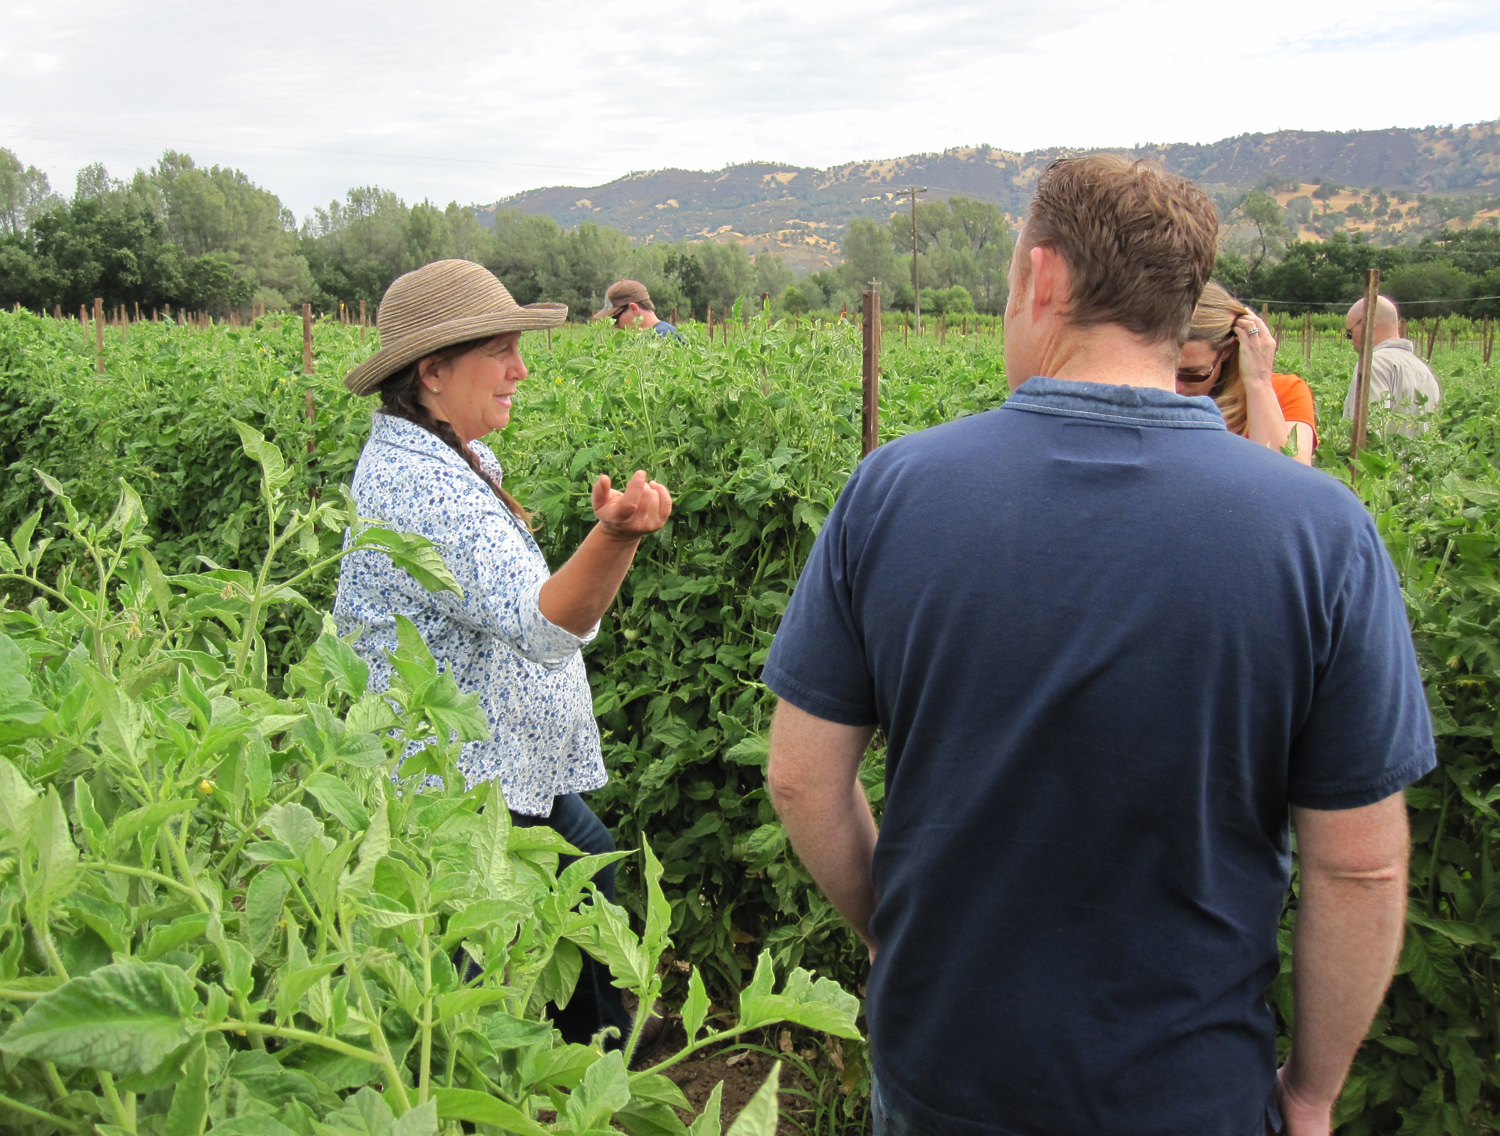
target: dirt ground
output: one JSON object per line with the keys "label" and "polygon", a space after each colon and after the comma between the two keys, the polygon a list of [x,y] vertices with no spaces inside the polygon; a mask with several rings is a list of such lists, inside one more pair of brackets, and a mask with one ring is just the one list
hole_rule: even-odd
{"label": "dirt ground", "polygon": [[[730,1046],[716,1051],[701,1051],[663,1072],[682,1089],[696,1115],[701,1113],[716,1085],[723,1083],[721,1121],[725,1130],[765,1081],[777,1059],[766,1054]],[[807,1136],[813,1128],[814,1111],[804,1093],[816,1093],[817,1087],[786,1061],[782,1063],[778,1136]],[[684,1047],[686,1040],[681,1021],[674,1015],[663,1043],[654,1056],[658,1060]],[[825,1056],[804,1048],[799,1055],[830,1082],[836,1084],[840,1075]],[[771,1050],[790,1042],[790,1038],[750,1034],[741,1039]]]}

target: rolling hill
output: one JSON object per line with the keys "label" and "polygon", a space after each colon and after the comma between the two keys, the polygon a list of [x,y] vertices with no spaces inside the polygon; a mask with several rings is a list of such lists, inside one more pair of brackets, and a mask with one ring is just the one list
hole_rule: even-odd
{"label": "rolling hill", "polygon": [[[1014,219],[1024,216],[1038,175],[1055,158],[1085,152],[1058,148],[1018,153],[982,146],[882,160],[855,162],[823,170],[756,161],[709,172],[672,169],[635,173],[600,186],[543,188],[520,193],[476,210],[481,222],[492,224],[497,208],[549,215],[568,227],[587,220],[617,228],[638,240],[736,240],[753,253],[765,250],[781,253],[795,268],[816,269],[837,261],[840,235],[854,217],[884,220],[901,205],[899,189],[912,184],[929,187],[926,201],[961,195],[993,201]],[[1135,158],[1147,158],[1212,190],[1228,194],[1258,185],[1272,173],[1290,185],[1319,181],[1427,195],[1500,195],[1500,119],[1466,126],[1343,132],[1286,131],[1245,135],[1208,144],[1164,144],[1111,151]]]}

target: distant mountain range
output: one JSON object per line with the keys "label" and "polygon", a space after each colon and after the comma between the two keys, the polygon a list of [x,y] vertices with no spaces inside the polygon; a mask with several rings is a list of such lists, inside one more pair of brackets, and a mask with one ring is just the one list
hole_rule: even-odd
{"label": "distant mountain range", "polygon": [[[1058,148],[1016,153],[984,146],[842,165],[825,170],[752,162],[711,172],[672,169],[632,174],[599,187],[547,187],[517,194],[477,210],[481,222],[492,225],[497,208],[545,214],[570,227],[586,220],[617,228],[639,240],[736,240],[753,253],[768,250],[783,254],[795,268],[818,268],[837,261],[840,236],[854,217],[884,221],[901,206],[900,189],[912,184],[928,187],[925,201],[963,195],[993,201],[1015,220],[1025,215],[1038,174],[1055,158],[1088,152]],[[1290,183],[1333,182],[1353,187],[1430,194],[1500,195],[1500,119],[1466,126],[1343,132],[1286,131],[1245,135],[1208,144],[1166,144],[1108,151],[1157,161],[1168,170],[1192,178],[1211,191],[1230,192],[1252,188],[1273,173]]]}

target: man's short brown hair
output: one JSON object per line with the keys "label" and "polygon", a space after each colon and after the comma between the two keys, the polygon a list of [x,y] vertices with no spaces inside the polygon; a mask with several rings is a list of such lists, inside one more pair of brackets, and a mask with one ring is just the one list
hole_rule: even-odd
{"label": "man's short brown hair", "polygon": [[1068,319],[1077,328],[1116,323],[1150,342],[1184,341],[1193,310],[1215,264],[1219,219],[1210,197],[1190,182],[1150,165],[1107,154],[1054,160],[1040,177],[1022,237],[1020,270],[1030,271],[1025,255],[1034,245],[1052,248],[1068,266],[1072,285]]}

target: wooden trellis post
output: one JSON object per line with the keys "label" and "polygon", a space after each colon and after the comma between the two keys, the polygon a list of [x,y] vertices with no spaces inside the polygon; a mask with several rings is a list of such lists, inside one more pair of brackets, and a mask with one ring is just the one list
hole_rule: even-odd
{"label": "wooden trellis post", "polygon": [[1484,317],[1481,339],[1483,364],[1487,366],[1490,361],[1494,335],[1491,317]]}
{"label": "wooden trellis post", "polygon": [[1428,329],[1427,337],[1426,352],[1425,359],[1430,362],[1434,350],[1435,344],[1442,321],[1442,317],[1438,316],[1433,320]]}
{"label": "wooden trellis post", "polygon": [[[303,326],[303,376],[313,376],[315,369],[313,347],[313,325],[311,305],[306,303],[302,306]],[[316,415],[316,406],[313,393],[310,387],[305,391],[305,414],[310,427],[314,427]],[[307,444],[307,453],[314,454],[316,447],[315,437],[310,437]]]}
{"label": "wooden trellis post", "polygon": [[863,349],[862,368],[863,388],[861,457],[866,456],[878,446],[879,363],[881,336],[881,313],[879,292],[874,289],[863,291]]}
{"label": "wooden trellis post", "polygon": [[[362,346],[366,341],[367,329],[368,323],[367,318],[366,301],[361,299],[359,303],[360,339]],[[550,347],[550,336],[549,338],[549,349]]]}
{"label": "wooden trellis post", "polygon": [[1365,441],[1369,410],[1370,375],[1375,339],[1376,308],[1379,292],[1380,270],[1376,268],[1368,270],[1365,294],[1365,303],[1360,346],[1360,360],[1356,389],[1350,455],[1351,474],[1354,472],[1354,463]]}
{"label": "wooden trellis post", "polygon": [[706,305],[706,325],[709,344],[712,345],[713,339],[713,315],[711,302]]}
{"label": "wooden trellis post", "polygon": [[94,310],[93,315],[95,330],[96,352],[96,374],[103,375],[105,370],[104,361],[104,314],[102,298],[96,297],[94,301]]}

